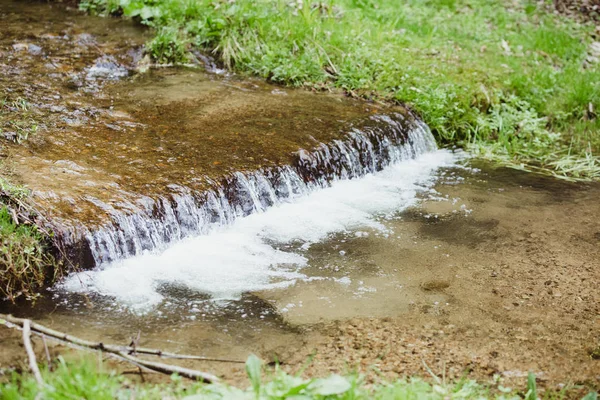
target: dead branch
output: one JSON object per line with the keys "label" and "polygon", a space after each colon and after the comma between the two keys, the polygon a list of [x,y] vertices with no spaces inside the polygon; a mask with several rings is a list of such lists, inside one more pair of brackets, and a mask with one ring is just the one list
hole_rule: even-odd
{"label": "dead branch", "polygon": [[22,327],[23,339],[24,345],[28,358],[29,362],[29,366],[39,386],[43,386],[44,384],[37,362],[30,338],[31,333],[29,320],[24,320]]}
{"label": "dead branch", "polygon": [[[184,355],[167,352],[157,349],[128,346],[123,346],[107,344],[100,342],[93,342],[78,338],[33,322],[31,322],[31,329],[36,332],[42,333],[49,337],[60,339],[64,341],[73,343],[82,347],[87,347],[96,350],[103,350],[107,352],[116,353],[124,352],[128,354],[144,354],[167,358],[196,360],[203,361],[225,362],[234,363],[245,363],[245,361],[201,356],[191,355]],[[22,326],[25,319],[17,318],[10,315],[0,314],[0,318],[17,325]]]}
{"label": "dead branch", "polygon": [[162,357],[183,359],[243,363],[243,361],[212,358],[192,355],[181,355],[173,353],[164,352],[160,350],[105,344],[101,342],[93,342],[66,334],[33,322],[27,319],[17,318],[10,315],[0,314],[0,323],[10,327],[18,327],[24,330],[26,325],[31,332],[41,336],[74,345],[84,349],[100,351],[133,364],[138,367],[167,374],[171,374],[176,373],[184,377],[191,379],[204,381],[209,383],[218,381],[217,377],[213,375],[199,371],[172,365],[144,360],[132,355],[134,353],[144,354]]}
{"label": "dead branch", "polygon": [[51,359],[49,351],[45,337],[45,335],[41,334],[41,336],[44,347],[48,367],[50,368],[51,363]]}
{"label": "dead branch", "polygon": [[155,371],[167,374],[171,374],[176,373],[182,376],[190,379],[203,381],[209,383],[218,381],[219,379],[214,375],[191,369],[172,365],[143,360],[123,352],[118,354],[124,359],[133,363],[136,363],[142,366]]}

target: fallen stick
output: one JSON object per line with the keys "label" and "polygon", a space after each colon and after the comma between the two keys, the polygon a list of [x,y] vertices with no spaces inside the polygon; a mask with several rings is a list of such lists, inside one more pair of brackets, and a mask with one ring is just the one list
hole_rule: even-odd
{"label": "fallen stick", "polygon": [[165,353],[159,350],[152,349],[136,348],[128,346],[119,346],[90,341],[78,338],[46,327],[32,322],[27,319],[17,318],[10,315],[0,314],[0,324],[10,327],[20,327],[23,331],[23,338],[29,358],[31,368],[39,384],[44,384],[31,346],[30,336],[32,331],[40,336],[44,335],[48,338],[72,344],[86,349],[105,352],[110,355],[124,360],[131,363],[140,368],[148,369],[157,372],[168,374],[176,373],[186,378],[203,381],[208,383],[217,382],[219,379],[214,375],[191,369],[177,366],[144,360],[132,355],[134,352],[144,354],[159,356],[165,356],[173,358],[180,358],[211,361],[240,362],[233,360],[229,360],[215,359],[198,356],[179,355],[172,353]]}
{"label": "fallen stick", "polygon": [[191,369],[182,367],[149,361],[139,359],[123,352],[122,351],[119,355],[124,359],[133,363],[136,363],[151,370],[167,374],[171,374],[176,373],[182,376],[190,379],[203,381],[209,383],[218,381],[218,378],[214,375]]}
{"label": "fallen stick", "polygon": [[47,363],[48,367],[50,367],[51,361],[51,359],[45,336],[44,334],[39,335],[41,336],[44,347]]}
{"label": "fallen stick", "polygon": [[30,320],[25,320],[22,326],[22,333],[24,345],[28,358],[30,368],[39,386],[43,386],[44,384],[37,362],[30,338],[31,333],[30,328]]}
{"label": "fallen stick", "polygon": [[[144,354],[167,358],[196,360],[203,361],[225,362],[232,363],[245,363],[245,361],[192,355],[185,355],[167,352],[157,349],[138,347],[113,345],[100,342],[94,342],[78,338],[33,322],[31,322],[31,329],[49,337],[60,339],[64,341],[73,343],[83,347],[88,347],[97,350],[103,350],[114,353],[125,352],[129,354]],[[10,315],[0,314],[0,320],[3,319],[16,325],[22,326],[25,319],[17,318]]]}

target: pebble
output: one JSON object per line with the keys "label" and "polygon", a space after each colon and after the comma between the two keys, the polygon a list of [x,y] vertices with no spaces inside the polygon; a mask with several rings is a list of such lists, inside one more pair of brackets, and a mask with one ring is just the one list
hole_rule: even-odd
{"label": "pebble", "polygon": [[28,52],[33,55],[38,55],[42,54],[42,49],[41,47],[34,44],[29,44],[28,47]]}
{"label": "pebble", "polygon": [[26,51],[28,48],[28,44],[24,43],[17,43],[12,45],[13,49],[13,50],[18,51]]}
{"label": "pebble", "polygon": [[34,44],[22,43],[14,43],[12,47],[14,51],[22,52],[23,51],[27,51],[31,54],[34,55],[38,55],[42,53],[42,49],[41,47]]}

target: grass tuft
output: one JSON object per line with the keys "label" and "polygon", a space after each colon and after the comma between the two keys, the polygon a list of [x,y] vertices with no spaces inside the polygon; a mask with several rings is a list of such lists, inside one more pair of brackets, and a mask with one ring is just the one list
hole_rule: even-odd
{"label": "grass tuft", "polygon": [[23,297],[29,300],[34,300],[41,295],[39,291],[46,285],[55,281],[60,270],[56,265],[56,261],[47,249],[48,239],[35,225],[20,222],[14,209],[4,205],[0,207],[0,295],[2,299],[7,299],[14,302],[18,297]]}
{"label": "grass tuft", "polygon": [[27,100],[19,97],[12,101],[5,98],[0,100],[0,136],[6,139],[19,144],[28,139],[30,135],[35,134],[38,130],[38,124],[30,111],[30,106]]}
{"label": "grass tuft", "polygon": [[[52,400],[75,399],[186,399],[190,400],[233,399],[275,400],[284,399],[363,400],[422,399],[431,400],[494,399],[501,400],[538,399],[538,391],[533,373],[529,375],[526,390],[521,396],[515,390],[501,386],[499,379],[493,384],[486,384],[468,379],[449,382],[438,378],[432,383],[416,377],[388,382],[382,381],[367,385],[359,374],[343,376],[334,374],[324,378],[305,379],[298,375],[290,375],[277,368],[267,377],[262,378],[263,368],[259,359],[251,355],[247,362],[247,371],[251,385],[246,390],[222,383],[205,385],[196,383],[186,384],[177,375],[173,375],[169,384],[152,385],[148,384],[137,384],[113,372],[102,372],[103,366],[89,359],[81,359],[67,362],[60,356],[49,369],[45,368],[42,372],[45,385],[39,388],[32,376],[15,374],[9,382],[0,384],[0,398],[7,400],[42,398]],[[545,392],[544,398],[574,398],[581,388],[566,388],[560,392]],[[590,392],[583,398],[590,400],[598,398],[596,392]]]}

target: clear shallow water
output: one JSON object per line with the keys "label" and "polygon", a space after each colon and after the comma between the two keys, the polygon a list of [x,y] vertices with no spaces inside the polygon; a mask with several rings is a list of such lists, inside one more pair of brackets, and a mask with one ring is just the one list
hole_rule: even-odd
{"label": "clear shallow water", "polygon": [[[308,276],[303,271],[308,265],[307,252],[313,244],[317,244],[336,234],[369,230],[388,235],[385,219],[417,203],[419,194],[430,191],[435,182],[438,169],[455,165],[460,157],[447,150],[438,150],[388,167],[382,171],[356,179],[335,181],[330,188],[318,189],[304,196],[237,220],[230,225],[220,227],[208,234],[182,240],[160,253],[151,253],[111,263],[92,271],[81,272],[68,278],[58,289],[76,293],[90,293],[111,299],[114,304],[139,313],[150,312],[162,303],[176,300],[172,293],[185,293],[190,291],[223,301],[240,299],[243,293],[285,288],[298,282],[332,279],[344,286],[348,280],[321,276]],[[191,302],[190,308],[197,307]]]}
{"label": "clear shallow water", "polygon": [[[486,325],[493,333],[515,325],[514,313],[522,309],[523,327],[536,327],[537,336],[543,329],[523,293],[532,293],[548,301],[538,312],[545,317],[549,310],[555,310],[557,299],[568,299],[565,279],[593,294],[589,286],[571,273],[579,269],[596,268],[600,228],[598,224],[598,186],[575,185],[524,172],[475,164],[480,170],[462,165],[457,155],[445,154],[451,158],[447,165],[408,181],[408,198],[397,197],[390,207],[372,208],[367,200],[364,218],[352,218],[358,224],[344,226],[303,247],[302,240],[275,244],[272,237],[257,230],[261,244],[304,258],[304,264],[269,267],[295,273],[300,277],[263,276],[265,289],[246,292],[231,300],[216,300],[211,295],[175,281],[158,284],[154,289],[161,298],[160,302],[145,309],[138,309],[116,297],[85,290],[75,293],[54,289],[54,295],[41,298],[34,308],[5,306],[4,310],[86,339],[126,345],[141,331],[143,345],[170,351],[244,360],[251,353],[270,359],[304,362],[320,340],[330,344],[329,329],[346,320],[368,318],[376,326],[387,317],[398,318],[419,332],[429,324],[440,322],[439,329],[457,329],[462,333]],[[211,364],[199,366],[217,373],[231,374],[231,366]],[[547,293],[549,280],[560,282],[561,298]],[[367,199],[373,186],[360,184],[360,195]],[[570,317],[569,312],[555,314],[557,322]],[[273,214],[273,226],[287,226]],[[287,280],[287,287],[278,287],[275,283]],[[488,343],[488,332],[484,330],[484,343]],[[505,320],[507,325],[499,325],[498,318]],[[390,168],[379,175],[392,174]],[[132,277],[130,290],[136,288]]]}

